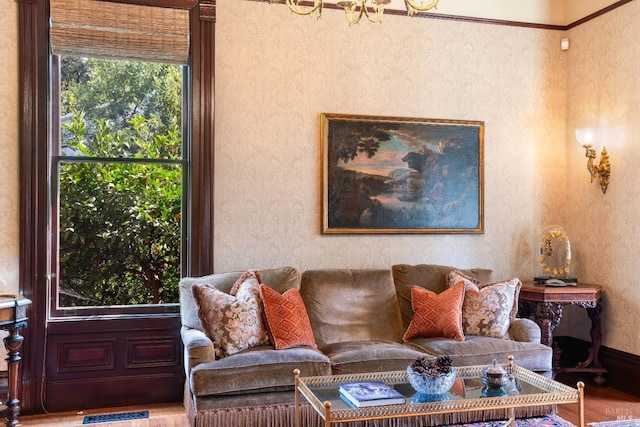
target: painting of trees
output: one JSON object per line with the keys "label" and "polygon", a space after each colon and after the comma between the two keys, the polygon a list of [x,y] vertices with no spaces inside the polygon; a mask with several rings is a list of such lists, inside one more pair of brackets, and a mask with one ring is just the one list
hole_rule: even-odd
{"label": "painting of trees", "polygon": [[324,219],[323,232],[328,233],[384,233],[405,232],[409,233],[482,232],[482,201],[483,167],[482,156],[484,129],[484,122],[392,118],[330,114],[322,114],[325,167],[324,181]]}

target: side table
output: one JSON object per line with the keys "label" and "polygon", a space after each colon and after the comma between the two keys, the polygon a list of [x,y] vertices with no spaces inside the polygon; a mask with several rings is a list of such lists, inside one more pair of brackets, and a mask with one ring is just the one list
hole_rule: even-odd
{"label": "side table", "polygon": [[599,360],[599,351],[602,341],[601,320],[600,316],[602,311],[601,303],[602,299],[602,286],[595,284],[580,283],[575,286],[547,286],[526,281],[521,288],[519,300],[519,316],[532,319],[541,327],[541,343],[553,347],[553,329],[560,323],[564,306],[569,305],[575,305],[585,308],[591,321],[591,327],[590,331],[591,341],[588,358],[574,367],[561,367],[559,363],[560,350],[556,348],[554,352],[554,376],[560,372],[587,372],[596,374],[594,380],[596,384],[603,385],[606,381],[604,376],[607,372]]}
{"label": "side table", "polygon": [[25,328],[27,324],[26,308],[31,304],[30,300],[22,296],[4,295],[0,295],[0,329],[8,331],[9,335],[4,338],[4,344],[9,356],[6,358],[8,370],[8,398],[6,402],[6,426],[14,426],[19,425],[18,418],[20,411],[20,401],[18,397],[18,386],[20,354],[23,338],[19,333],[20,329]]}

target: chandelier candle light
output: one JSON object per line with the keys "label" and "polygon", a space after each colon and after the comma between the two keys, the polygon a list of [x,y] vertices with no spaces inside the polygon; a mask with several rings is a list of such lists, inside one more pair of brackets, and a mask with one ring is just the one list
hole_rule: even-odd
{"label": "chandelier candle light", "polygon": [[[390,3],[392,0],[338,0],[336,4],[339,7],[344,9],[349,25],[358,23],[364,15],[370,22],[381,22],[385,5]],[[323,5],[323,0],[312,0],[313,4],[305,5],[312,2],[307,0],[284,0],[292,13],[300,15],[314,15],[320,19]],[[429,0],[425,3],[419,0],[404,0],[409,17],[418,12],[424,12],[437,7],[439,0]],[[283,0],[271,0],[275,2],[279,2]]]}

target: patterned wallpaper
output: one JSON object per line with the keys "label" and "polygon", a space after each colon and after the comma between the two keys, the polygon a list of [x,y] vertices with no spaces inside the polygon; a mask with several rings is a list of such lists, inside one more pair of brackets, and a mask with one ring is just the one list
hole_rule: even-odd
{"label": "patterned wallpaper", "polygon": [[[640,4],[635,1],[567,33],[557,31],[387,16],[381,25],[360,24],[349,28],[340,12],[326,9],[321,20],[291,15],[281,6],[243,2],[221,2],[218,6],[217,36],[216,151],[216,271],[292,265],[300,269],[335,267],[387,267],[395,263],[442,263],[463,267],[482,266],[494,269],[496,278],[517,276],[527,280],[536,274],[535,255],[541,230],[553,223],[565,226],[573,243],[574,272],[582,281],[599,283],[605,287],[604,345],[639,355],[640,292],[635,290],[635,256],[640,252],[639,225],[629,218],[638,218],[637,167],[633,167],[640,154],[640,145],[632,141],[638,132],[640,45]],[[321,185],[319,113],[323,112],[479,120],[485,121],[485,233],[481,235],[321,235]],[[608,125],[616,140],[607,144],[614,164],[610,190],[603,196],[596,184],[589,184],[583,149],[575,143],[574,128],[595,122]],[[568,310],[558,332],[588,339],[588,320],[582,309]],[[564,52],[558,49],[561,37],[571,38],[571,50]]]}
{"label": "patterned wallpaper", "polygon": [[[535,253],[540,231],[548,224],[559,223],[565,226],[573,242],[575,274],[582,279],[605,286],[604,345],[639,355],[640,292],[636,290],[635,258],[640,251],[637,194],[640,122],[635,119],[640,111],[640,43],[640,3],[632,2],[566,33],[554,31],[393,16],[386,16],[382,25],[365,24],[349,27],[340,12],[326,9],[321,20],[290,15],[283,6],[251,2],[219,2],[216,38],[216,271],[291,265],[301,270],[327,267],[386,268],[395,263],[441,263],[465,267],[482,266],[494,269],[496,278],[518,276],[526,280],[535,274]],[[320,115],[324,112],[485,121],[484,235],[321,235]],[[5,189],[0,195],[0,229],[4,239],[0,249],[0,292],[17,291],[19,221],[18,216],[17,7],[14,1],[0,8],[0,50],[7,68],[0,76],[0,179]],[[596,184],[589,184],[583,150],[574,141],[574,128],[594,124],[608,129],[607,147],[612,157],[612,179],[607,195],[603,195]],[[559,51],[560,38],[569,36],[572,48],[567,52]],[[581,310],[567,316],[569,326],[581,322]],[[582,327],[570,334],[585,334]]]}
{"label": "patterned wallpaper", "polygon": [[3,189],[0,193],[0,233],[2,240],[0,247],[0,293],[14,293],[18,292],[19,266],[19,237],[18,162],[19,155],[18,146],[18,77],[17,2],[5,2],[0,9],[0,55],[3,59],[3,71],[0,75],[0,128],[0,181]]}
{"label": "patterned wallpaper", "polygon": [[[577,274],[584,282],[599,283],[605,288],[604,295],[603,329],[605,345],[634,354],[640,354],[640,293],[637,268],[640,251],[640,222],[636,221],[640,214],[639,171],[640,151],[640,78],[640,2],[634,1],[570,31],[571,47],[568,52],[567,147],[567,198],[565,205],[568,232],[574,242]],[[606,194],[602,194],[597,183],[590,184],[583,149],[576,143],[574,129],[587,126],[597,127],[603,136],[601,141],[609,152],[612,167],[610,184]],[[586,317],[580,309],[581,320]]]}
{"label": "patterned wallpaper", "polygon": [[[246,2],[222,2],[218,7],[216,42],[216,271],[292,265],[300,269],[332,267],[387,267],[395,263],[445,263],[463,267],[486,266],[494,269],[498,278],[512,276],[533,277],[538,233],[548,223],[563,222],[564,189],[566,56],[559,48],[561,32],[393,16],[386,16],[382,25],[361,24],[350,28],[339,11],[325,10],[320,20],[292,15],[281,6]],[[387,236],[321,235],[320,116],[322,112],[485,121],[485,165],[484,202],[485,230],[484,235],[393,235]]]}
{"label": "patterned wallpaper", "polygon": [[[565,152],[566,53],[559,50],[561,32],[395,16],[386,16],[381,26],[365,23],[349,27],[340,11],[325,10],[321,19],[291,15],[283,6],[248,2],[222,2],[217,6],[216,43],[216,271],[292,265],[300,269],[335,267],[388,267],[395,263],[443,263],[463,267],[485,266],[495,269],[497,278],[533,276],[539,232],[549,223],[564,222]],[[322,112],[485,121],[484,235],[321,235],[320,116]]]}

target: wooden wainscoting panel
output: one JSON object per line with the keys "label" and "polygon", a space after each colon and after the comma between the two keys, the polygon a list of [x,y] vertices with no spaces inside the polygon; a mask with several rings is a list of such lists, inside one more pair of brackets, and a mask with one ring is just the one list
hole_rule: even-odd
{"label": "wooden wainscoting panel", "polygon": [[129,405],[176,402],[181,402],[185,377],[183,365],[183,349],[180,334],[180,319],[178,315],[153,318],[132,318],[124,319],[63,321],[50,323],[47,330],[46,373],[43,400],[47,411],[54,412]]}
{"label": "wooden wainscoting panel", "polygon": [[114,354],[115,340],[76,342],[69,342],[62,340],[57,343],[58,353],[58,372],[92,371],[93,370],[112,370],[115,368],[114,361]]}
{"label": "wooden wainscoting panel", "polygon": [[143,377],[118,377],[94,379],[90,381],[47,381],[47,391],[46,408],[48,412],[59,412],[121,406],[140,405],[162,402],[181,402],[183,395],[183,387],[179,386],[175,375],[156,375]]}
{"label": "wooden wainscoting panel", "polygon": [[166,366],[170,367],[181,366],[181,346],[179,341],[174,337],[157,337],[143,339],[127,338],[127,351],[126,368],[132,368],[153,367]]}

